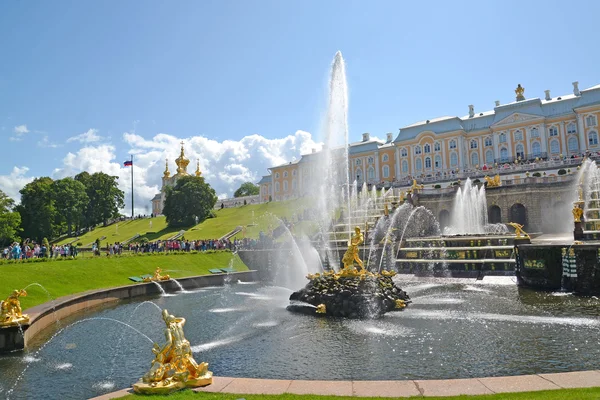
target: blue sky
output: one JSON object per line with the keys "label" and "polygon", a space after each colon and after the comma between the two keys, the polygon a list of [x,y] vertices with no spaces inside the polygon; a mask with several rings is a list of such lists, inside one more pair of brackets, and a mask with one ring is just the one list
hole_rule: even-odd
{"label": "blue sky", "polygon": [[[83,147],[112,146],[112,162],[122,162],[129,152],[154,152],[148,168],[171,151],[148,143],[138,147],[141,138],[152,143],[161,132],[178,140],[201,136],[211,139],[217,148],[225,140],[237,141],[256,133],[268,141],[290,136],[299,130],[311,133],[318,142],[320,120],[324,112],[328,68],[337,49],[342,51],[346,60],[350,95],[349,123],[352,140],[359,140],[362,131],[381,137],[415,121],[446,115],[466,115],[468,104],[474,104],[476,112],[492,109],[496,99],[504,103],[514,100],[514,87],[521,82],[527,97],[542,97],[546,88],[555,96],[572,92],[571,82],[579,80],[581,89],[600,83],[597,21],[600,14],[600,1],[474,1],[470,2],[414,1],[194,1],[5,1],[0,3],[0,136],[3,150],[0,165],[0,176],[9,177],[15,167],[24,168],[19,177],[73,173],[84,165],[73,162],[65,169],[67,155],[78,156]],[[257,166],[236,160],[255,175],[264,174],[269,159]],[[67,140],[94,128],[97,140]],[[158,185],[160,177],[147,179],[149,186]],[[15,127],[25,125],[27,132],[15,134]],[[125,141],[124,132],[136,134]],[[281,159],[290,156],[281,149]],[[192,153],[204,157],[199,148]]]}

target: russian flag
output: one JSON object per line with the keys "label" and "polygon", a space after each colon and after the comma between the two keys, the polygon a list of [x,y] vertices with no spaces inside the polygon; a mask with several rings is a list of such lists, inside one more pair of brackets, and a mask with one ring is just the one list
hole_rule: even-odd
{"label": "russian flag", "polygon": [[132,166],[133,164],[133,162],[129,160],[130,161],[125,161],[124,164],[124,166]]}

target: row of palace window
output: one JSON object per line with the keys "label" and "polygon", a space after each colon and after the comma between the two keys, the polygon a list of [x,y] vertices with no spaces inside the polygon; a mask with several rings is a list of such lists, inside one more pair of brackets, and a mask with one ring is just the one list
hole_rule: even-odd
{"label": "row of palace window", "polygon": [[[568,141],[568,149],[571,153],[579,151],[578,141],[576,137],[571,137]],[[556,155],[560,152],[559,140],[552,140],[550,143],[550,153]],[[599,141],[597,132],[591,132],[588,136],[590,146],[597,146]],[[485,164],[492,165],[495,161],[494,155],[492,150],[487,150],[485,154]],[[533,157],[541,156],[541,147],[539,142],[534,142],[531,148]],[[458,156],[456,152],[450,154],[450,167],[455,169],[458,165]],[[516,157],[525,158],[524,146],[521,143],[516,145]],[[433,159],[434,169],[438,170],[442,168],[442,158],[437,154]],[[475,166],[479,165],[479,154],[476,152],[472,152],[470,157],[471,165]],[[508,150],[505,146],[500,149],[500,161],[509,159]],[[387,180],[390,176],[390,168],[387,164],[382,167],[382,178]],[[426,157],[424,161],[425,170],[432,170],[432,157]],[[415,168],[418,173],[423,170],[423,160],[415,159]],[[369,167],[367,171],[368,179],[375,180],[375,168]],[[402,160],[402,172],[406,175],[409,171],[409,165],[407,160]],[[362,171],[359,167],[356,171],[357,178],[362,179]],[[275,181],[275,193],[280,192],[280,183]],[[288,182],[283,180],[283,191],[288,191]],[[295,178],[292,182],[292,190],[297,190],[297,185]]]}
{"label": "row of palace window", "polygon": [[[283,173],[283,177],[286,178],[288,177],[288,171],[284,171]],[[279,179],[280,175],[279,172],[276,172],[275,174],[275,178],[278,179]],[[292,171],[292,176],[296,177],[295,176],[297,175],[297,171],[295,170]]]}
{"label": "row of palace window", "polygon": [[[572,136],[568,141],[568,149],[571,154],[579,151],[579,144],[577,138]],[[592,131],[588,135],[588,140],[589,146],[598,146],[599,140],[597,132]],[[532,157],[539,157],[542,155],[540,142],[534,142],[531,146]],[[552,140],[550,143],[550,153],[556,155],[560,152],[559,140]],[[489,165],[493,164],[495,160],[494,154],[492,150],[487,150],[485,154],[485,163]],[[526,158],[523,144],[517,144],[516,149],[516,157]],[[453,168],[458,166],[458,156],[456,152],[450,154],[450,166]],[[509,160],[507,147],[501,147],[499,156],[500,160]],[[479,154],[472,151],[470,159],[472,166],[479,165]],[[442,169],[441,157],[437,154],[434,159],[434,163],[435,169]],[[423,161],[420,159],[415,159],[415,169],[420,172],[423,168]],[[407,159],[402,161],[402,173],[408,173],[409,167]],[[429,157],[425,157],[425,169],[431,169],[433,160]]]}
{"label": "row of palace window", "polygon": [[[418,145],[414,147],[414,154],[419,155],[423,153],[427,154],[431,153],[431,144],[426,144],[422,147]],[[586,119],[586,124],[589,128],[598,124],[595,116],[588,116]],[[567,134],[573,134],[577,133],[576,123],[569,123],[567,126]],[[549,129],[549,137],[555,137],[559,135],[558,127],[552,125]],[[523,141],[523,131],[517,130],[513,133],[515,141]],[[532,128],[530,131],[530,137],[539,139],[540,135],[538,128]],[[469,148],[473,149],[477,149],[479,145],[478,139],[471,139]],[[491,137],[484,137],[484,147],[491,147],[493,144]],[[505,133],[501,133],[498,137],[499,143],[507,143],[507,136]],[[457,144],[456,140],[451,140],[449,143],[449,149],[457,149]],[[434,142],[434,151],[441,151],[441,144],[438,142]],[[401,156],[406,157],[409,153],[404,147],[401,151]]]}
{"label": "row of palace window", "polygon": [[[386,154],[385,153],[382,157],[382,162],[388,162],[389,160],[389,156]],[[367,164],[373,164],[374,162],[374,157],[371,157],[371,156],[367,158]],[[355,162],[356,165],[362,165],[362,159],[356,159]]]}
{"label": "row of palace window", "polygon": [[[276,194],[278,192],[280,192],[280,184],[279,182],[275,182],[274,186]],[[284,192],[288,191],[288,181],[283,181],[283,190]],[[293,180],[292,181],[292,190],[296,190],[297,188],[297,183],[295,179]]]}

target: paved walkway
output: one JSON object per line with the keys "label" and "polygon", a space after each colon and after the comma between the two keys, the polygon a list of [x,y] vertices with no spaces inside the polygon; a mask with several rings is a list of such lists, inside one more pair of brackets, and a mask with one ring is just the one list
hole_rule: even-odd
{"label": "paved walkway", "polygon": [[[455,396],[460,395],[475,395],[573,388],[600,387],[600,370],[587,371],[546,374],[443,380],[368,381],[328,381],[284,380],[214,377],[213,384],[203,388],[193,389],[199,392],[215,392],[239,394],[281,394],[286,393],[310,395],[326,395],[368,397]],[[131,389],[125,389],[94,398],[93,400],[105,400],[118,398],[131,393]]]}

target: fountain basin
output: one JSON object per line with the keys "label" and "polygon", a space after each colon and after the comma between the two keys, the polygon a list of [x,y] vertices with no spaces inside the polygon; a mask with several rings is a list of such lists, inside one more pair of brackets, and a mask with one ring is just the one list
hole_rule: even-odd
{"label": "fountain basin", "polygon": [[[395,276],[394,281],[411,295],[412,303],[401,313],[388,313],[379,319],[355,320],[344,318],[319,318],[291,313],[285,310],[291,291],[276,287],[236,284],[168,297],[156,297],[152,299],[158,306],[179,312],[186,317],[186,335],[197,359],[207,362],[216,376],[273,379],[383,380],[468,378],[545,373],[598,369],[600,354],[597,337],[600,300],[569,295],[556,295],[518,288],[509,277],[487,277],[483,280],[444,278],[417,278],[410,276]],[[78,324],[59,335],[38,354],[10,399],[87,398],[134,384],[149,368],[148,357],[152,344],[139,336],[100,321]],[[133,312],[142,303],[125,301],[113,307],[97,311],[89,317],[105,317],[126,321],[157,342],[162,342],[164,326],[158,310],[146,304]],[[0,387],[9,389],[26,362],[20,353],[0,358]],[[59,369],[66,364],[72,365],[72,369]],[[389,368],[401,364],[403,368]]]}
{"label": "fountain basin", "polygon": [[[401,311],[410,299],[407,293],[395,285],[391,276],[367,274],[355,277],[343,277],[332,273],[315,277],[302,289],[293,293],[288,300],[292,302],[300,302],[300,304],[292,304],[286,308],[290,311],[316,315],[325,315],[335,317],[344,317],[352,319],[360,319],[377,318],[390,311]],[[326,306],[320,311],[318,307],[322,305]]]}

